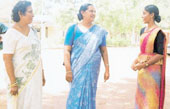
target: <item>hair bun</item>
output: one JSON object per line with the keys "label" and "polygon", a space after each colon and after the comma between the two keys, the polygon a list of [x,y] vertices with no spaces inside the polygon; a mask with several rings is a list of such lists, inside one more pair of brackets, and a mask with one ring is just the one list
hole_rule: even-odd
{"label": "hair bun", "polygon": [[155,21],[159,23],[161,20],[161,16],[157,15],[159,16],[155,16]]}

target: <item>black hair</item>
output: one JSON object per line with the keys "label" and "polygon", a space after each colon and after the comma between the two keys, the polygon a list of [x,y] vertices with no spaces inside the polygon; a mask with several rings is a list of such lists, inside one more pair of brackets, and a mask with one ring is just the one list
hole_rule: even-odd
{"label": "black hair", "polygon": [[157,6],[153,5],[147,5],[145,8],[145,10],[151,14],[154,13],[154,20],[159,23],[161,20],[161,16],[159,14],[159,10]]}
{"label": "black hair", "polygon": [[20,20],[19,11],[22,15],[26,15],[25,14],[27,10],[27,7],[31,6],[31,2],[29,1],[24,0],[22,1],[17,2],[12,11],[12,20],[15,22],[19,22]]}
{"label": "black hair", "polygon": [[87,10],[89,6],[94,6],[92,4],[88,3],[81,5],[80,10],[79,8],[79,13],[77,15],[80,22],[83,18],[82,13],[81,15],[81,11],[86,11]]}

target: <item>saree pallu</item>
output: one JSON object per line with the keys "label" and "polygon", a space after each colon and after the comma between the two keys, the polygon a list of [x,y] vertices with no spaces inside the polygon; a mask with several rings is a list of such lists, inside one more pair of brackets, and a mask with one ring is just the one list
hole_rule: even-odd
{"label": "saree pallu", "polygon": [[94,25],[94,26],[90,28],[88,32],[85,33],[76,40],[74,41],[72,49],[71,58],[71,65],[73,73],[73,80],[71,84],[71,88],[68,97],[66,107],[68,109],[94,109],[96,108],[96,104],[95,104],[97,85],[99,72],[101,59],[100,45],[102,42],[103,37],[108,33],[103,29],[96,25]]}
{"label": "saree pallu", "polygon": [[30,30],[29,36],[25,38],[25,35],[24,37],[22,36],[20,40],[18,40],[17,46],[14,54],[13,56],[14,74],[15,72],[16,81],[18,85],[18,95],[16,96],[11,96],[10,91],[10,87],[9,90],[7,98],[8,103],[7,106],[8,109],[42,109],[41,99],[42,93],[42,69],[41,56],[41,52],[40,41],[39,41],[37,36],[35,36],[34,32]]}
{"label": "saree pallu", "polygon": [[[160,60],[154,64],[142,69],[138,71],[137,88],[135,102],[135,108],[138,109],[163,109],[164,100],[165,92],[165,75],[166,49],[166,38],[165,36],[164,45],[164,58]],[[153,53],[154,46],[154,42],[157,35],[160,30],[161,32],[161,29],[159,28],[154,28],[154,29],[147,33],[144,33],[142,34],[140,42],[141,52],[138,57],[138,62],[146,62],[155,55],[157,55]]]}

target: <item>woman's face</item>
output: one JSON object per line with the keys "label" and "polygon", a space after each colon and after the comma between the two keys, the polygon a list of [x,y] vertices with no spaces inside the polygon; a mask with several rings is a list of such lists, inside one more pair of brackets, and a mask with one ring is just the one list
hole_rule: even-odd
{"label": "woman's face", "polygon": [[94,7],[95,6],[88,6],[88,9],[85,11],[83,12],[82,10],[83,20],[88,20],[86,21],[93,22],[94,20],[96,15],[96,11]]}
{"label": "woman's face", "polygon": [[21,20],[28,24],[32,23],[33,18],[34,16],[33,11],[31,6],[27,7],[27,9],[25,13],[25,15],[20,15],[20,20]]}
{"label": "woman's face", "polygon": [[147,24],[152,21],[154,21],[153,18],[154,18],[154,14],[152,13],[151,15],[148,11],[144,10],[143,13],[142,18],[144,23]]}

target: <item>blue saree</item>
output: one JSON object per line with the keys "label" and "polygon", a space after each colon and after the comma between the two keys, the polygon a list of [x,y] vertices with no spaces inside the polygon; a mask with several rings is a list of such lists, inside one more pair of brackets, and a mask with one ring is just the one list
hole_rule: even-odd
{"label": "blue saree", "polygon": [[100,68],[101,58],[100,45],[101,47],[103,36],[104,38],[107,34],[107,32],[103,29],[97,25],[94,25],[85,33],[81,36],[76,39],[73,43],[71,57],[71,64],[73,75],[73,80],[71,84],[71,88],[68,97],[66,107],[68,109],[95,109],[96,107],[96,101],[95,103],[96,98],[96,94],[98,78]]}

